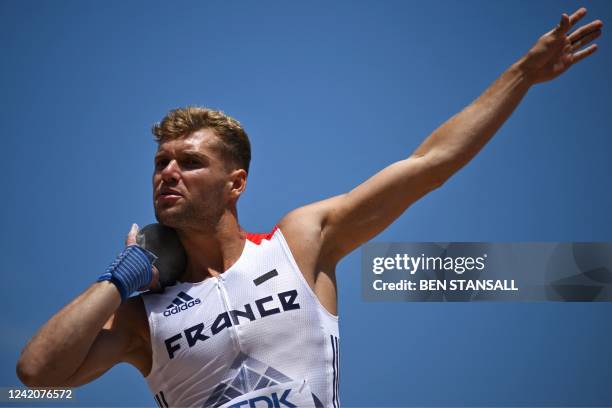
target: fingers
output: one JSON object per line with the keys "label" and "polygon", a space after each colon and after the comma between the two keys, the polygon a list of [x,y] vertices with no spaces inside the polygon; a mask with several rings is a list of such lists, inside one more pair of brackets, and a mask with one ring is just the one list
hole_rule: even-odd
{"label": "fingers", "polygon": [[152,278],[151,282],[147,285],[138,289],[140,291],[144,291],[148,290],[159,291],[162,289],[161,284],[159,277],[159,272],[156,266],[154,264],[152,267]]}
{"label": "fingers", "polygon": [[[579,28],[567,36],[568,43],[564,51],[566,57],[571,55],[571,63],[576,63],[593,54],[598,48],[596,44],[593,44],[583,50],[576,52],[578,50],[600,36],[603,23],[601,20],[596,20]],[[585,16],[587,12],[586,8],[582,7],[569,16],[563,12],[560,22],[556,29],[557,33],[565,34],[581,19]]]}
{"label": "fingers", "polygon": [[569,17],[569,21],[570,27],[573,27],[576,23],[578,21],[583,17],[585,16],[587,12],[587,8],[582,7],[576,11]]}
{"label": "fingers", "polygon": [[564,34],[568,32],[579,20],[585,16],[587,12],[586,8],[582,7],[576,11],[570,16],[564,13],[562,14],[560,22],[556,29],[557,32]]}
{"label": "fingers", "polygon": [[576,63],[587,57],[595,52],[598,48],[596,44],[592,44],[592,45],[583,50],[573,54],[572,63]]}
{"label": "fingers", "polygon": [[596,30],[585,36],[571,43],[571,52],[575,52],[583,46],[589,43],[600,36],[601,34],[601,30]]}
{"label": "fingers", "polygon": [[[576,41],[580,40],[584,37],[595,31],[601,30],[603,26],[603,22],[600,20],[596,20],[581,27],[568,36],[568,39],[573,43]],[[583,46],[585,43],[583,41]]]}
{"label": "fingers", "polygon": [[564,34],[568,32],[571,26],[570,23],[570,19],[567,15],[567,14],[563,13],[559,24],[556,28],[556,31],[561,34]]}
{"label": "fingers", "polygon": [[127,246],[136,244],[136,236],[138,232],[139,228],[137,224],[133,223],[131,228],[125,240],[125,245]]}
{"label": "fingers", "polygon": [[153,272],[153,277],[151,282],[149,286],[149,289],[154,290],[160,290],[161,288],[161,284],[159,275],[159,271],[155,265],[154,264],[152,268]]}

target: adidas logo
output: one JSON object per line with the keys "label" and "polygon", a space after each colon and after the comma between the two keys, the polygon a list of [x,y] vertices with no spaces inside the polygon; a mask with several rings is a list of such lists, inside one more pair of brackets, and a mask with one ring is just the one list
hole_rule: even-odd
{"label": "adidas logo", "polygon": [[193,298],[184,292],[182,291],[177,294],[177,295],[172,302],[166,309],[162,314],[166,317],[179,313],[182,311],[186,310],[191,307],[201,303],[200,298]]}

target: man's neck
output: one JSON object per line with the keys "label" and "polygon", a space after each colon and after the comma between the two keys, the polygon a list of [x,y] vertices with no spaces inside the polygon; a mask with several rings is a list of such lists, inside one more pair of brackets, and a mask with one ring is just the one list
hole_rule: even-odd
{"label": "man's neck", "polygon": [[218,276],[227,270],[238,260],[245,246],[246,234],[240,227],[234,214],[227,212],[220,219],[217,225],[212,228],[202,229],[182,229],[177,232],[187,254],[187,264],[185,273],[180,280],[184,282],[200,282],[212,276]]}

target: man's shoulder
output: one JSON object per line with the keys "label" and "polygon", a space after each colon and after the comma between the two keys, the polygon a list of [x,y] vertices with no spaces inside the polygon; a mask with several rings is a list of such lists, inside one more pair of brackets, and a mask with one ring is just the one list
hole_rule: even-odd
{"label": "man's shoulder", "polygon": [[277,225],[278,225],[290,246],[293,251],[297,252],[295,255],[299,257],[303,255],[309,258],[313,258],[314,264],[319,266],[331,264],[335,262],[333,258],[326,255],[325,243],[326,225],[333,213],[341,207],[344,200],[344,193],[324,200],[319,201],[294,209],[281,218]]}
{"label": "man's shoulder", "polygon": [[297,208],[284,215],[277,224],[284,233],[288,230],[298,229],[307,233],[310,232],[321,231],[325,224],[327,218],[342,202],[344,195],[338,195],[333,197],[308,204]]}

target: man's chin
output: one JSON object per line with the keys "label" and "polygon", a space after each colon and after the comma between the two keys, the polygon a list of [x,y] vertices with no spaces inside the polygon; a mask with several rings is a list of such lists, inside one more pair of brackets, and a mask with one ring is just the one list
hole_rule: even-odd
{"label": "man's chin", "polygon": [[180,222],[185,218],[182,213],[177,211],[173,211],[173,209],[169,208],[163,209],[155,209],[155,217],[158,223],[159,223],[172,228],[177,228],[181,227],[184,222]]}

